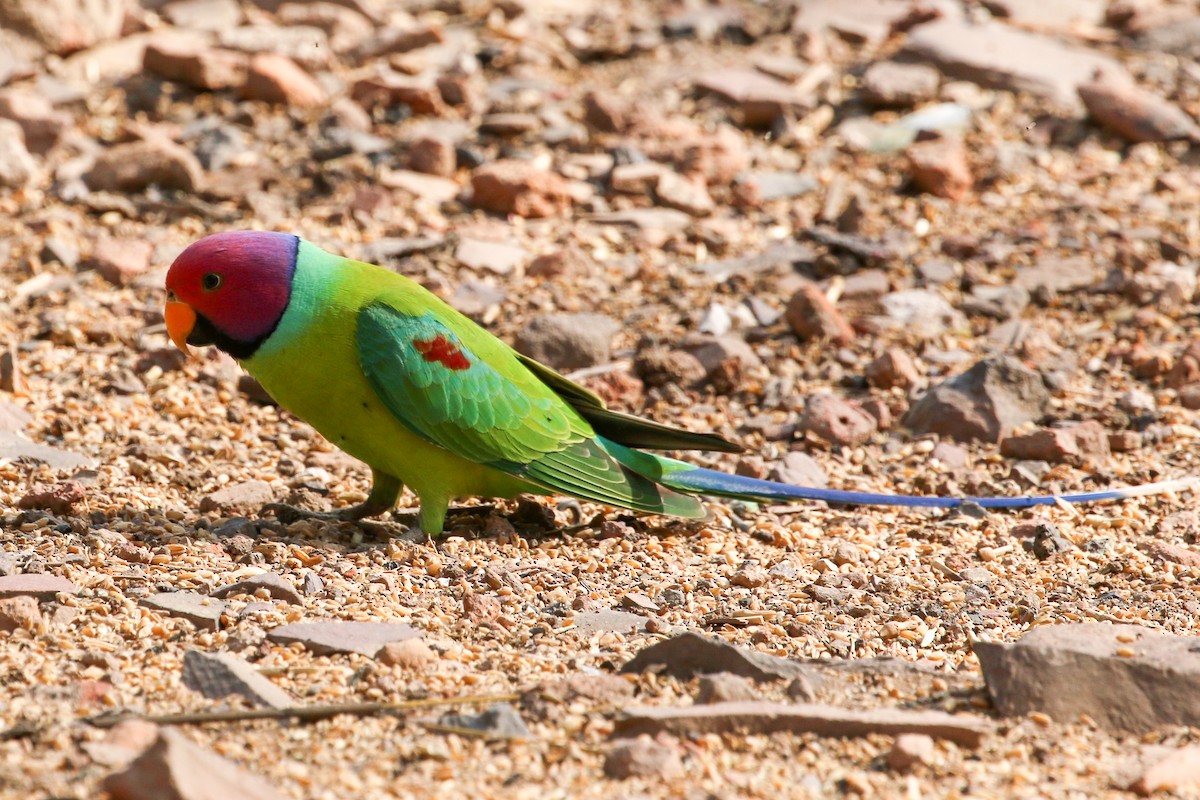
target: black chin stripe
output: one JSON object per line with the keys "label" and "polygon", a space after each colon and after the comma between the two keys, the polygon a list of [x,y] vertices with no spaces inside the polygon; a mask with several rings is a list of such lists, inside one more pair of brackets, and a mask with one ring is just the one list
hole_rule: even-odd
{"label": "black chin stripe", "polygon": [[197,346],[214,345],[239,361],[251,358],[271,332],[251,342],[240,341],[229,337],[220,331],[203,315],[197,314],[196,323],[186,343]]}

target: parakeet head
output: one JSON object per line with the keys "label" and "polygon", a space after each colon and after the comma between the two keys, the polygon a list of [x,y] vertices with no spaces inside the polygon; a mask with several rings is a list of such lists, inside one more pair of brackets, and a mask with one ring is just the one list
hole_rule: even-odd
{"label": "parakeet head", "polygon": [[300,239],[294,235],[259,231],[234,231],[211,235],[192,244],[179,255],[170,268],[166,280],[167,299],[164,314],[169,337],[186,353],[189,345],[215,345],[236,358],[248,359],[275,329],[289,302]]}

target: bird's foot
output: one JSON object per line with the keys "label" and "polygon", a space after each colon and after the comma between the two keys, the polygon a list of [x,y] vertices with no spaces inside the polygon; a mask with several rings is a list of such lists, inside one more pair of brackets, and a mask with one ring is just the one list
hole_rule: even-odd
{"label": "bird's foot", "polygon": [[268,503],[261,508],[260,515],[273,514],[282,524],[289,524],[302,520],[320,520],[334,522],[355,522],[384,513],[389,509],[368,501],[360,504],[329,512],[314,511],[283,503]]}

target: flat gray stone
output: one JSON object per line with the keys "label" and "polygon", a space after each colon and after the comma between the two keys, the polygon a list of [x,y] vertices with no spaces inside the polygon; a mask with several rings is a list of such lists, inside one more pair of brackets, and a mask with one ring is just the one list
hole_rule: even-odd
{"label": "flat gray stone", "polygon": [[1091,80],[1097,69],[1113,75],[1126,74],[1118,62],[1093,51],[1064,44],[1053,38],[1019,30],[997,22],[974,24],[952,19],[942,19],[916,28],[910,33],[902,51],[906,56],[933,63],[948,77],[968,80],[990,88],[1029,93],[1048,100],[1077,113],[1083,110],[1075,90],[1076,85]]}
{"label": "flat gray stone", "polygon": [[188,619],[200,628],[214,630],[219,629],[221,617],[227,609],[227,604],[220,600],[191,591],[159,593],[143,599],[140,603],[146,607],[161,611],[172,616]]}
{"label": "flat gray stone", "polygon": [[599,611],[578,613],[574,618],[574,625],[568,630],[572,632],[587,636],[602,632],[611,632],[628,633],[644,631],[649,618],[639,614],[618,610],[603,610]]}
{"label": "flat gray stone", "polygon": [[53,600],[59,592],[74,594],[79,591],[78,587],[70,581],[61,577],[45,573],[32,573],[0,576],[0,598],[4,598],[20,596],[30,596],[40,600]]}
{"label": "flat gray stone", "polygon": [[643,649],[621,669],[622,673],[657,671],[670,676],[686,679],[698,674],[726,672],[760,681],[793,678],[808,673],[804,665],[787,659],[737,647],[722,640],[703,636],[692,632],[686,632],[667,640],[662,641]]}
{"label": "flat gray stone", "polygon": [[493,739],[530,739],[531,734],[517,710],[509,703],[496,703],[484,711],[476,714],[445,714],[438,720],[438,724],[450,728],[458,728],[476,732]]}
{"label": "flat gray stone", "polygon": [[249,663],[229,653],[206,653],[196,650],[190,650],[185,653],[182,671],[182,680],[184,685],[210,699],[221,699],[232,694],[239,695],[258,705],[274,708],[288,708],[297,705],[296,701],[285,691],[263,676]]}
{"label": "flat gray stone", "polygon": [[286,644],[299,641],[311,652],[317,655],[326,655],[338,653],[359,653],[373,658],[386,643],[422,636],[419,631],[403,623],[345,621],[330,621],[295,623],[275,628],[268,633],[270,640],[277,643]]}
{"label": "flat gray stone", "polygon": [[9,431],[0,431],[0,461],[24,458],[42,462],[53,469],[76,469],[93,465],[93,460],[83,454],[68,450],[64,450],[33,442],[15,432]]}
{"label": "flat gray stone", "polygon": [[1083,623],[1038,627],[1014,643],[974,642],[972,647],[979,660],[993,705],[1004,716],[1021,716],[1036,710],[1064,723],[1075,721],[1085,713],[1106,729],[1142,733],[1166,726],[1200,726],[1200,637],[1178,636],[1135,625]]}
{"label": "flat gray stone", "polygon": [[275,573],[268,572],[249,577],[243,580],[217,589],[212,592],[212,597],[223,598],[233,594],[244,593],[252,596],[260,589],[265,589],[271,598],[299,605],[303,605],[303,599],[300,594],[291,583],[281,576]]}
{"label": "flat gray stone", "polygon": [[283,795],[264,779],[247,771],[237,764],[195,744],[180,729],[165,727],[160,730],[157,740],[124,770],[109,775],[102,783],[103,790],[119,800],[213,800],[220,798],[243,800],[283,800]]}

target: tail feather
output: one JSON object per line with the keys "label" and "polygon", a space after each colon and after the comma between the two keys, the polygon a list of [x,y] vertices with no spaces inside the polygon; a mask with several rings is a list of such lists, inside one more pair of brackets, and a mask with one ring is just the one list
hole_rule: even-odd
{"label": "tail feather", "polygon": [[1082,503],[1121,499],[1193,489],[1200,485],[1200,479],[1190,477],[1121,488],[1057,495],[1043,495],[1012,497],[948,497],[897,495],[803,487],[740,476],[685,465],[686,469],[665,472],[657,479],[664,485],[681,492],[691,492],[744,500],[809,500],[856,505],[873,505],[936,508],[954,508],[969,502],[985,508],[1014,509],[1065,503]]}
{"label": "tail feather", "polygon": [[855,505],[873,505],[934,508],[952,508],[971,503],[985,508],[1014,509],[1065,503],[1086,503],[1176,492],[1200,487],[1200,477],[1188,477],[1128,487],[1058,495],[1041,495],[1014,497],[947,497],[886,494],[798,486],[715,471],[654,454],[632,449],[598,437],[604,449],[625,467],[664,486],[681,493],[717,496],[735,499],[791,501],[806,500]]}

